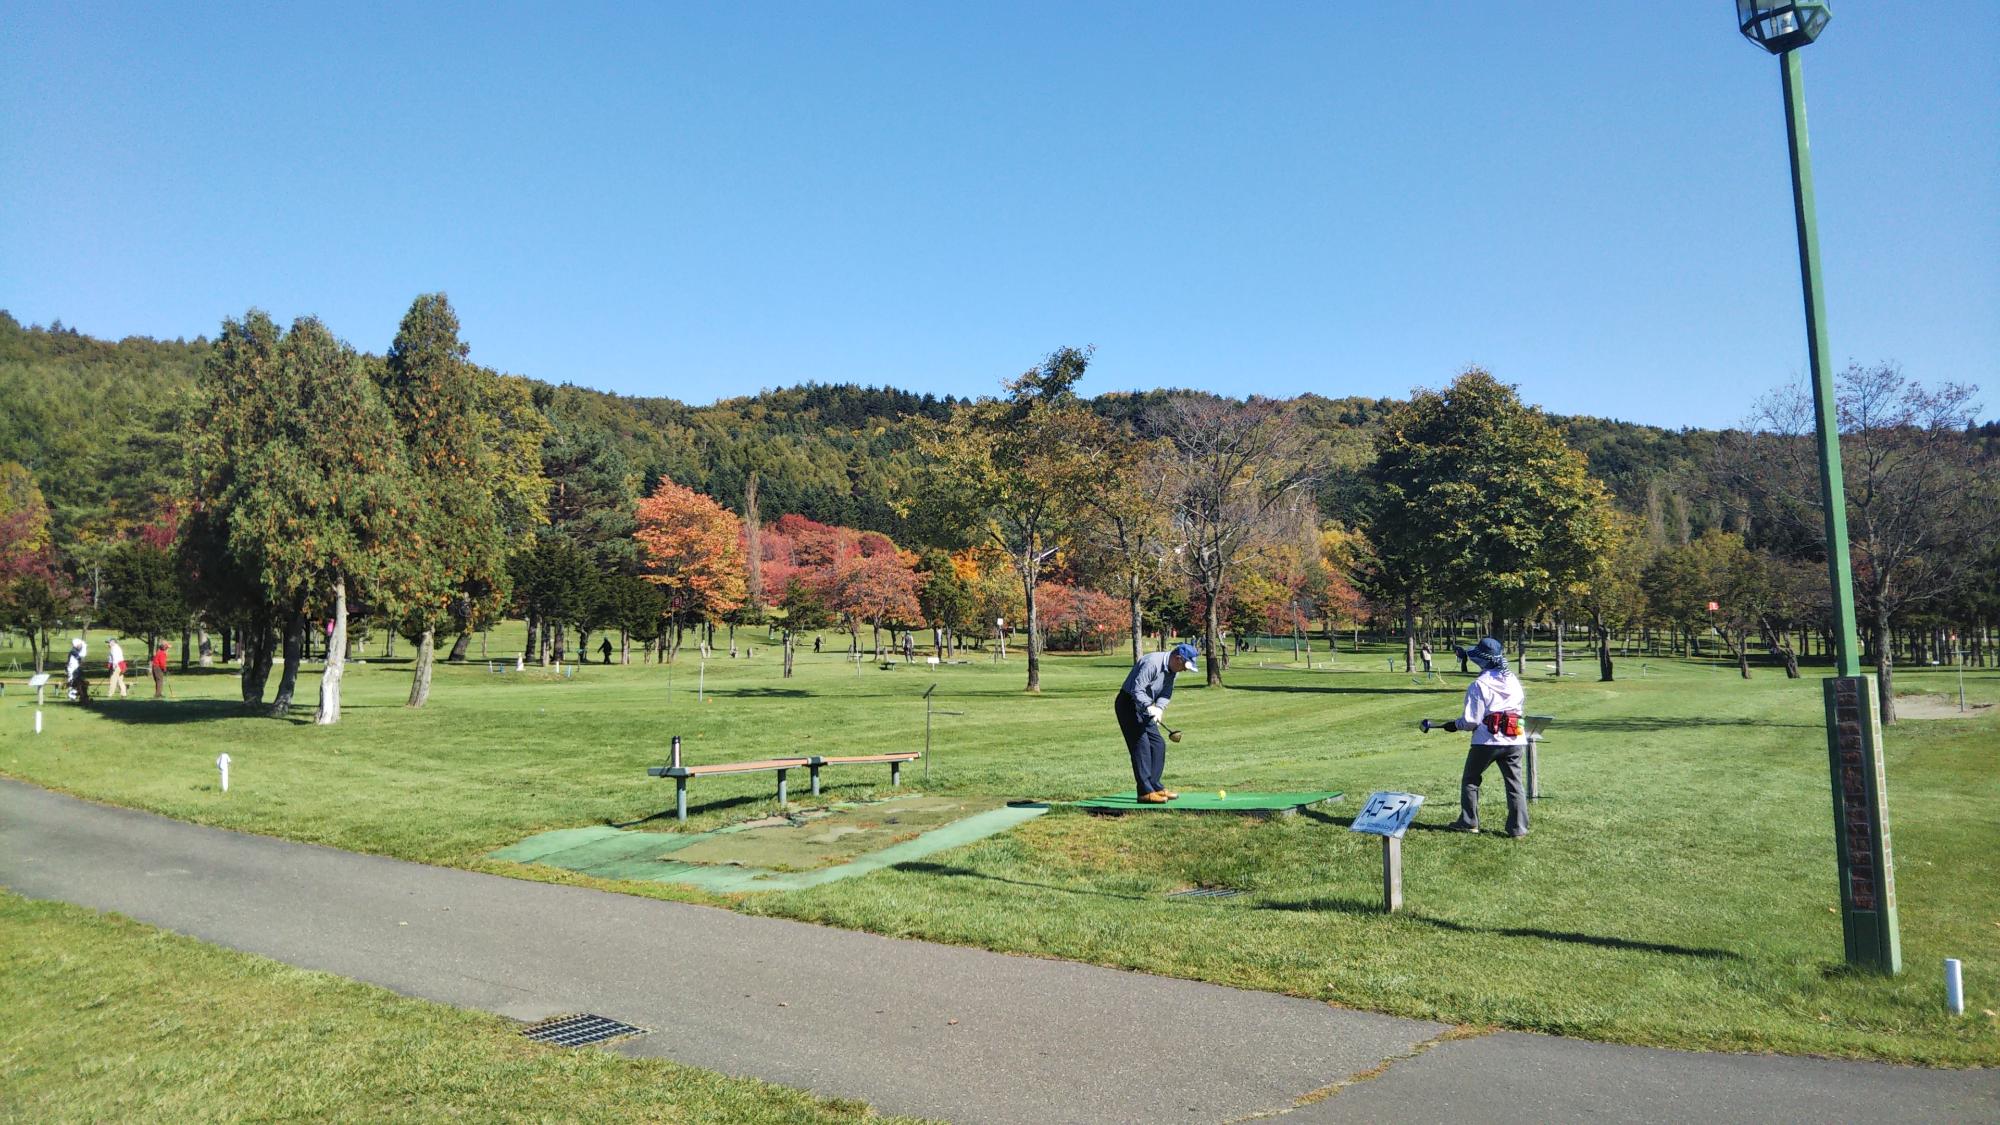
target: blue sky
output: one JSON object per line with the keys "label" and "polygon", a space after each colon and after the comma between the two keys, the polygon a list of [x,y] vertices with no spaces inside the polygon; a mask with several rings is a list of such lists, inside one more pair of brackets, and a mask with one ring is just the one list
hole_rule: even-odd
{"label": "blue sky", "polygon": [[[195,336],[255,305],[283,319],[314,313],[358,347],[381,351],[416,293],[448,291],[476,361],[539,378],[697,402],[814,379],[978,395],[1062,344],[1098,346],[1086,391],[1186,385],[1234,394],[1402,395],[1479,363],[1548,408],[1676,426],[1729,424],[1806,366],[1777,62],[1738,37],[1729,0],[1677,3],[448,5],[185,7],[0,2],[0,308],[100,335]],[[1899,362],[1913,378],[2000,385],[2000,20],[1973,4],[1963,27],[1934,5],[1846,0],[1805,61],[1834,359]]]}

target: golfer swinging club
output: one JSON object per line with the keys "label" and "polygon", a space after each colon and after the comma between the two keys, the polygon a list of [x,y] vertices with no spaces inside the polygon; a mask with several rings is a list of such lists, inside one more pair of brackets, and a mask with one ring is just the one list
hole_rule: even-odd
{"label": "golfer swinging club", "polygon": [[1508,809],[1507,832],[1510,837],[1525,837],[1529,831],[1527,804],[1522,781],[1523,748],[1528,744],[1522,720],[1526,694],[1519,680],[1508,668],[1502,643],[1489,636],[1470,649],[1456,648],[1455,653],[1481,669],[1466,690],[1462,717],[1437,725],[1426,719],[1419,724],[1422,730],[1472,731],[1471,744],[1461,777],[1461,808],[1458,820],[1448,826],[1452,831],[1479,832],[1478,805],[1481,782],[1488,764],[1497,764],[1504,784]]}
{"label": "golfer swinging club", "polygon": [[1160,720],[1171,699],[1176,674],[1193,667],[1200,654],[1194,644],[1182,643],[1170,651],[1145,654],[1134,665],[1115,699],[1114,710],[1130,755],[1138,802],[1166,803],[1179,795],[1162,787],[1166,746]]}

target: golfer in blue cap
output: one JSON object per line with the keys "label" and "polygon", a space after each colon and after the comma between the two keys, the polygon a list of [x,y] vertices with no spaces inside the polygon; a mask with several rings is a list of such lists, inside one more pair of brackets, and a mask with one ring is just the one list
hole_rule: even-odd
{"label": "golfer in blue cap", "polygon": [[1489,636],[1470,648],[1455,648],[1456,654],[1481,669],[1466,691],[1462,715],[1435,728],[1426,719],[1423,730],[1471,731],[1471,744],[1461,777],[1461,808],[1458,820],[1448,826],[1452,831],[1479,832],[1478,803],[1484,773],[1489,765],[1497,765],[1504,784],[1508,807],[1507,832],[1510,837],[1525,837],[1529,830],[1526,797],[1522,781],[1522,765],[1527,739],[1523,718],[1525,691],[1517,677],[1509,670],[1502,643]]}
{"label": "golfer in blue cap", "polygon": [[1166,746],[1160,721],[1171,699],[1176,675],[1194,666],[1200,654],[1193,644],[1183,643],[1168,651],[1145,654],[1134,665],[1115,699],[1115,713],[1130,754],[1138,801],[1151,804],[1166,803],[1179,795],[1164,788],[1162,783]]}

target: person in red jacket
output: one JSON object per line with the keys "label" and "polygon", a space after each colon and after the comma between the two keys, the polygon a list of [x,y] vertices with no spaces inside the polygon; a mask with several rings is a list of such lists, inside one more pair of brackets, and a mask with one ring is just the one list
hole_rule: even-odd
{"label": "person in red jacket", "polygon": [[168,660],[168,647],[166,641],[159,641],[150,659],[150,672],[155,691],[154,699],[164,698],[165,694],[165,683]]}

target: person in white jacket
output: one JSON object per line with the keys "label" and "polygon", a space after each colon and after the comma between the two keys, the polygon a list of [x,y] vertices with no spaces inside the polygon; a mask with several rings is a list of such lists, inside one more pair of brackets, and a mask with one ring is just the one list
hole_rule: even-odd
{"label": "person in white jacket", "polygon": [[79,637],[72,640],[66,665],[65,683],[68,700],[75,701],[81,696],[87,697],[87,687],[84,683],[84,664],[87,654],[87,643]]}
{"label": "person in white jacket", "polygon": [[1523,757],[1528,740],[1524,720],[1525,692],[1517,676],[1509,670],[1503,647],[1499,641],[1488,636],[1471,648],[1457,648],[1455,652],[1481,669],[1467,688],[1461,717],[1443,724],[1442,730],[1471,732],[1471,745],[1461,774],[1460,817],[1448,827],[1453,831],[1479,832],[1478,804],[1483,776],[1489,765],[1498,765],[1505,789],[1508,809],[1506,828],[1509,837],[1525,837],[1529,830],[1527,802],[1523,781]]}

